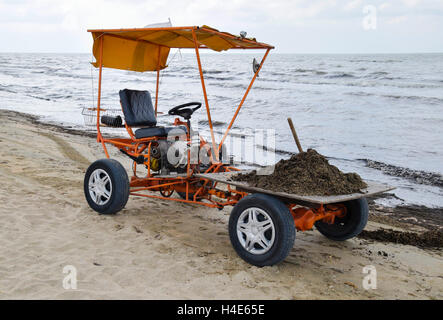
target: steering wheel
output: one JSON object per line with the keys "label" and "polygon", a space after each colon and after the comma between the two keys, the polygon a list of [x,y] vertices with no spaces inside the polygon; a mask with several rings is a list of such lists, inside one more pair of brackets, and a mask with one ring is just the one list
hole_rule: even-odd
{"label": "steering wheel", "polygon": [[[177,115],[182,117],[187,120],[189,120],[194,112],[200,108],[202,104],[199,102],[192,102],[184,104],[175,107],[169,110],[168,113],[170,115]],[[192,106],[197,106],[193,108],[187,108]]]}

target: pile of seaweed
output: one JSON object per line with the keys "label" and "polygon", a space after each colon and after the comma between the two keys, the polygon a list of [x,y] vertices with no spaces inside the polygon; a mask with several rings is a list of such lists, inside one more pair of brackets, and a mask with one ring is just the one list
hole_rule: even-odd
{"label": "pile of seaweed", "polygon": [[363,230],[358,237],[360,238],[380,241],[383,242],[388,242],[402,244],[407,245],[411,245],[424,248],[443,248],[443,231],[435,229],[436,230],[430,230],[420,234],[411,232],[407,232],[381,228],[377,230],[373,231],[369,231]]}
{"label": "pile of seaweed", "polygon": [[282,160],[277,163],[272,174],[268,175],[259,175],[256,170],[249,173],[241,174],[231,177],[231,181],[239,181],[246,182],[251,186],[278,192],[283,192],[302,195],[338,195],[356,193],[367,186],[358,174],[354,173],[343,173],[336,167],[330,164],[326,158],[313,149],[306,150],[308,151],[292,155],[288,160]]}

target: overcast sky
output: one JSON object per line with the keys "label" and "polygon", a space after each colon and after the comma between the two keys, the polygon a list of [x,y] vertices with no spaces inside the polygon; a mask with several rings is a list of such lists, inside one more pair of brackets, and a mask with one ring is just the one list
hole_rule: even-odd
{"label": "overcast sky", "polygon": [[[91,28],[99,28],[142,27],[147,24],[165,21],[170,17],[174,26],[206,24],[217,29],[237,34],[242,30],[248,31],[248,35],[275,46],[278,53],[354,53],[443,52],[443,0],[261,0],[115,0],[0,0],[0,52],[90,52],[92,40],[86,29]],[[374,12],[376,16],[376,26],[374,22]]]}

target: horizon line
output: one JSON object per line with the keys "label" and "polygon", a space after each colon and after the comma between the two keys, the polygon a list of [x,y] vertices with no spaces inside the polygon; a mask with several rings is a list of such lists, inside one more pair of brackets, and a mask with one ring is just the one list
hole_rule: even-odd
{"label": "horizon line", "polygon": [[[371,54],[375,55],[386,54],[443,54],[443,51],[423,51],[407,52],[403,51],[399,52],[275,52],[274,50],[273,54],[289,54],[312,55],[344,55],[353,54],[358,55]],[[13,54],[92,54],[92,52],[74,52],[76,51],[68,52],[46,51],[0,51],[0,54],[6,53]],[[233,52],[229,51],[215,52],[201,52],[201,54],[216,54],[220,53],[241,54],[252,54],[252,52]],[[184,54],[191,54],[185,51]],[[179,49],[182,50],[189,50],[187,49]],[[175,49],[174,47],[170,49]]]}

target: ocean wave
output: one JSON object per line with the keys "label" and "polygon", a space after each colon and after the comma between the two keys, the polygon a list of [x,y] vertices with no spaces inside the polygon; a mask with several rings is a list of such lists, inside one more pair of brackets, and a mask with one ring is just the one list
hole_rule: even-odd
{"label": "ocean wave", "polygon": [[327,75],[326,78],[334,79],[335,78],[354,78],[356,77],[352,74],[348,73],[337,73],[335,74]]}
{"label": "ocean wave", "polygon": [[403,78],[399,77],[381,77],[378,79],[382,80],[386,80],[390,81],[395,80],[403,80]]}
{"label": "ocean wave", "polygon": [[238,79],[237,78],[232,76],[222,77],[209,76],[205,76],[205,79],[210,80],[226,81],[230,81]]}
{"label": "ocean wave", "polygon": [[217,82],[211,83],[211,86],[214,86],[224,88],[239,89],[246,90],[247,86],[243,84],[238,84],[230,82],[219,82],[221,81]]}
{"label": "ocean wave", "polygon": [[419,101],[425,104],[428,104],[439,105],[443,104],[443,99],[441,98],[433,97],[413,96],[391,95],[380,95],[376,93],[372,93],[359,91],[354,91],[356,92],[348,92],[344,93],[345,95],[358,96],[374,96],[391,99],[400,100]]}
{"label": "ocean wave", "polygon": [[351,59],[353,60],[349,60],[349,62],[366,63],[388,63],[403,62],[400,60],[395,60],[391,59],[385,60],[378,60],[360,59]]}
{"label": "ocean wave", "polygon": [[263,150],[268,152],[272,152],[276,154],[285,155],[292,155],[293,153],[293,152],[282,149],[270,148],[263,145],[256,144],[255,147]]}
{"label": "ocean wave", "polygon": [[343,94],[346,94],[344,95],[359,96],[372,96],[375,94],[364,92],[347,92]]}
{"label": "ocean wave", "polygon": [[21,94],[25,96],[41,100],[50,101],[51,99],[35,95],[27,93],[20,93],[17,91],[10,89],[6,86],[4,86],[0,85],[0,91],[16,94],[16,95]]}
{"label": "ocean wave", "polygon": [[195,67],[189,66],[174,66],[174,68],[169,70],[170,69],[165,69],[165,72],[167,72],[171,70],[174,70],[174,72],[179,72],[193,70],[195,69]]}
{"label": "ocean wave", "polygon": [[393,99],[397,99],[395,100],[401,99],[413,101],[422,101],[431,104],[439,104],[439,105],[443,104],[443,99],[441,98],[433,97],[413,96],[393,95],[380,95],[383,97]]}
{"label": "ocean wave", "polygon": [[227,71],[215,70],[203,70],[203,74],[219,74],[224,73]]}
{"label": "ocean wave", "polygon": [[71,73],[54,73],[55,76],[66,78],[81,79],[86,79],[90,80],[91,78],[91,76],[89,75],[79,75]]}
{"label": "ocean wave", "polygon": [[366,166],[373,169],[379,170],[388,175],[407,179],[412,181],[418,184],[430,185],[434,186],[443,187],[443,176],[437,173],[415,170],[398,166],[392,165],[377,161],[368,159],[357,159],[363,161],[364,161]]}
{"label": "ocean wave", "polygon": [[[286,72],[280,72],[273,71],[266,73],[271,76],[288,76],[288,73]],[[299,72],[301,71],[296,71],[299,69],[292,71],[294,72]]]}
{"label": "ocean wave", "polygon": [[259,90],[263,90],[267,91],[265,90],[275,91],[279,91],[282,89],[278,88],[266,87],[258,85],[256,85],[255,84],[254,89]]}
{"label": "ocean wave", "polygon": [[50,101],[51,101],[51,99],[43,97],[31,95],[27,94],[26,96],[41,100]]}
{"label": "ocean wave", "polygon": [[11,86],[4,86],[0,84],[0,91],[12,93],[18,93],[18,92],[8,88]]}
{"label": "ocean wave", "polygon": [[[328,72],[322,70],[310,69],[297,68],[289,71],[292,73],[310,73],[316,75],[326,75]],[[275,75],[288,76],[288,73],[283,73],[275,74],[277,73],[272,73],[270,74]],[[302,75],[305,76],[307,75]]]}
{"label": "ocean wave", "polygon": [[40,98],[42,99],[49,100],[47,101],[52,100],[65,99],[69,99],[73,98],[73,96],[69,94],[49,94],[48,96],[51,98]]}
{"label": "ocean wave", "polygon": [[372,72],[365,76],[365,78],[378,79],[382,78],[385,79],[389,80],[393,80],[395,78],[388,78],[389,73],[384,71],[375,71],[377,72]]}
{"label": "ocean wave", "polygon": [[[228,123],[221,121],[212,121],[213,128],[214,127],[220,127],[225,125]],[[199,120],[198,123],[200,125],[209,126],[209,121],[207,120]]]}

